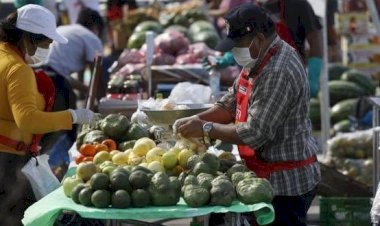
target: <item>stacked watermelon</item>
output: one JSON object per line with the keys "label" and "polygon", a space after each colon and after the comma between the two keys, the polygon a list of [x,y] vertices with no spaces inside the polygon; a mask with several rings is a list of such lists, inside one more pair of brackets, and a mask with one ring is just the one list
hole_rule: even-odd
{"label": "stacked watermelon", "polygon": [[[334,124],[334,132],[348,132],[350,129],[348,118],[351,115],[355,115],[359,98],[367,96],[372,96],[375,94],[376,88],[371,77],[357,71],[338,64],[329,65],[329,80],[328,84],[330,99],[330,108],[331,123]],[[311,99],[310,104],[310,116],[314,129],[320,129],[320,102],[321,92],[318,99]]]}

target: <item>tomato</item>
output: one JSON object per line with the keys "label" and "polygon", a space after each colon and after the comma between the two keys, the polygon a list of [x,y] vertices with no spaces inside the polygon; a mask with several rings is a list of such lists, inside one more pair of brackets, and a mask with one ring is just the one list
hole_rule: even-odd
{"label": "tomato", "polygon": [[96,153],[96,149],[94,145],[90,144],[85,144],[81,145],[81,146],[79,151],[82,155],[90,157],[95,155]]}
{"label": "tomato", "polygon": [[116,150],[117,146],[116,142],[114,140],[110,139],[107,139],[105,140],[101,143],[107,146],[109,151]]}

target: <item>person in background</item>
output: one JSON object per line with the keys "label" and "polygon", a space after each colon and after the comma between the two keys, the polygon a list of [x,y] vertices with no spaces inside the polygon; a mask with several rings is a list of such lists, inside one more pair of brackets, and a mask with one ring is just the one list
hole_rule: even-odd
{"label": "person in background", "polygon": [[328,0],[326,9],[327,15],[326,13],[327,18],[327,22],[328,48],[328,52],[329,62],[337,62],[341,60],[340,53],[339,42],[338,38],[339,38],[334,26],[335,26],[335,15],[338,11],[338,4],[337,0]]}
{"label": "person in background", "polygon": [[[57,28],[57,32],[68,40],[67,44],[58,43],[56,42],[52,44],[47,60],[42,66],[38,67],[46,72],[52,79],[56,87],[56,102],[54,106],[54,111],[69,109],[76,109],[77,98],[73,90],[77,90],[84,95],[88,92],[88,87],[70,75],[75,72],[82,74],[87,66],[92,69],[94,60],[97,53],[102,54],[103,50],[103,46],[100,37],[104,28],[103,21],[99,13],[90,9],[84,8],[79,15],[77,24],[67,25],[61,26]],[[56,132],[47,134],[42,141],[43,151],[51,154],[50,163],[53,168],[66,165],[68,160],[68,154],[67,152],[75,141],[77,133],[75,127],[73,130]]]}
{"label": "person in background", "polygon": [[[224,20],[223,17],[229,10],[242,4],[251,2],[251,0],[223,0],[219,1],[217,0],[212,0],[212,2],[220,2],[217,8],[214,5],[215,9],[210,9],[208,12],[210,16],[214,17],[215,25],[220,36],[224,36],[222,32],[225,28]],[[214,4],[217,5],[217,3]]]}
{"label": "person in background", "polygon": [[56,2],[55,0],[15,0],[14,2],[14,6],[17,8],[19,8],[25,5],[30,4],[34,4],[43,6],[51,11],[54,15],[57,20],[58,20],[58,12]]}
{"label": "person in background", "polygon": [[[278,36],[275,31],[275,24],[262,8],[254,4],[243,4],[233,9],[225,16],[227,27],[227,36],[216,48],[223,52],[231,51],[235,59],[243,68],[235,83],[216,105],[205,111],[194,116],[178,119],[173,126],[174,131],[187,138],[196,137],[203,137],[205,144],[210,145],[210,139],[218,139],[222,141],[237,144],[240,157],[249,169],[255,172],[258,177],[268,179],[273,187],[275,196],[272,202],[276,213],[274,226],[306,226],[306,214],[317,191],[317,186],[321,179],[319,164],[316,158],[318,147],[316,142],[311,133],[311,123],[309,117],[309,88],[307,75],[301,58],[297,51]],[[217,225],[216,219],[211,219],[209,225]]]}
{"label": "person in background", "polygon": [[60,3],[60,8],[62,12],[63,20],[62,18],[63,24],[73,24],[77,23],[78,16],[82,9],[87,8],[89,8],[95,11],[99,12],[100,8],[99,0],[62,0],[61,5]]}
{"label": "person in background", "polygon": [[[29,4],[20,8],[15,12],[10,14],[0,25],[0,88],[0,114],[0,217],[2,225],[22,225],[21,220],[27,207],[35,201],[34,195],[29,182],[20,170],[31,157],[39,154],[38,144],[42,134],[62,130],[71,130],[74,124],[91,124],[95,122],[95,116],[92,111],[84,109],[51,112],[54,102],[54,86],[50,78],[43,71],[33,71],[29,64],[42,62],[47,56],[51,42],[67,43],[67,39],[57,33],[55,17],[50,11],[41,6]],[[32,60],[28,63],[26,59]]]}
{"label": "person in background", "polygon": [[[301,56],[307,66],[309,79],[310,91],[310,97],[316,97],[319,90],[319,79],[323,64],[323,44],[322,27],[310,4],[305,0],[257,0],[258,4],[266,9],[275,23],[277,32],[281,38],[297,50],[297,51]],[[308,52],[305,47],[307,42],[310,46]]]}

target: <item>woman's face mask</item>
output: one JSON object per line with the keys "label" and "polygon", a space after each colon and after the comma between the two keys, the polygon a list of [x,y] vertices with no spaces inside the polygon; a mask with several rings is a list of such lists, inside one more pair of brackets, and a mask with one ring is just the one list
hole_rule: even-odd
{"label": "woman's face mask", "polygon": [[34,55],[33,56],[29,56],[29,58],[31,61],[30,63],[33,65],[39,65],[47,62],[48,57],[50,50],[49,48],[45,49],[46,48],[38,47],[38,45]]}
{"label": "woman's face mask", "polygon": [[29,65],[34,66],[38,66],[43,64],[47,62],[48,57],[50,50],[50,45],[45,44],[47,43],[43,43],[43,44],[44,47],[39,46],[38,44],[31,39],[30,38],[30,42],[36,49],[33,55],[29,55],[29,51],[27,49],[26,54],[26,56],[25,57]]}
{"label": "woman's face mask", "polygon": [[[254,65],[257,61],[258,60],[257,58],[255,59],[252,58],[250,52],[250,48],[253,42],[253,39],[248,47],[235,47],[232,49],[232,53],[234,58],[239,65],[245,67]],[[259,52],[260,53],[256,56],[259,56],[261,52],[261,46]]]}

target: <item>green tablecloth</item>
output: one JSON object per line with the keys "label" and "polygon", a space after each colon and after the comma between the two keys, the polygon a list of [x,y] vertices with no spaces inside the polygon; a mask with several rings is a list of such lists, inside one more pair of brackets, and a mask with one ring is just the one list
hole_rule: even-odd
{"label": "green tablecloth", "polygon": [[[198,208],[189,208],[182,199],[180,201],[176,206],[164,207],[129,208],[127,209],[115,209],[111,208],[103,209],[87,207],[74,203],[71,199],[66,197],[63,192],[63,188],[60,187],[31,206],[24,212],[23,224],[29,226],[48,226],[53,225],[57,217],[61,214],[63,210],[69,210],[74,211],[82,217],[87,218],[99,219],[142,220],[181,218],[188,218],[198,216],[206,215],[213,212],[218,213],[234,212],[238,213],[249,212],[254,212],[258,223],[262,225],[268,224],[274,221],[274,210],[272,205],[267,203],[260,203],[252,205],[245,205],[238,201],[234,202],[232,206],[228,207],[214,206],[210,206]],[[67,174],[70,175],[76,170],[71,168]]]}

